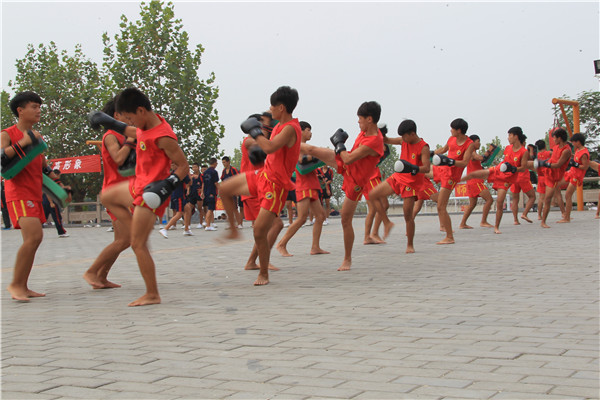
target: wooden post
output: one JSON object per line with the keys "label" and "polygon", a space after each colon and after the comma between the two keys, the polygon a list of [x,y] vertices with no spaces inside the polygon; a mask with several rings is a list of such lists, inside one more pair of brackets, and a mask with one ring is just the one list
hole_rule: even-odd
{"label": "wooden post", "polygon": [[[553,104],[558,104],[560,108],[567,126],[570,138],[574,133],[580,133],[580,115],[579,102],[577,101],[561,99],[553,98],[552,101]],[[577,190],[577,211],[583,211],[584,206],[583,201],[583,187],[578,185]],[[564,105],[569,105],[573,107],[573,129],[572,131],[565,111],[564,110]]]}

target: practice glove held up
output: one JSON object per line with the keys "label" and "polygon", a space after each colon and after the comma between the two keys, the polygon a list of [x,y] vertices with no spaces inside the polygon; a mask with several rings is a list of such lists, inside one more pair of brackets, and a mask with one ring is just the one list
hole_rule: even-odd
{"label": "practice glove held up", "polygon": [[570,159],[569,164],[567,164],[571,167],[577,167],[575,168],[579,167],[580,164],[573,159]]}
{"label": "practice glove held up", "polygon": [[405,160],[398,160],[397,162],[396,160],[394,167],[394,171],[398,173],[409,173],[412,175],[416,175],[419,171],[419,166],[412,164]]}
{"label": "practice glove held up", "polygon": [[152,209],[158,208],[171,194],[178,185],[182,182],[177,175],[171,174],[168,178],[148,184],[144,189],[143,198],[144,202]]}
{"label": "practice glove held up", "polygon": [[259,136],[263,135],[262,129],[262,125],[257,119],[253,118],[249,118],[241,124],[241,128],[243,132],[249,135],[254,139],[255,139]]}
{"label": "practice glove held up", "polygon": [[338,155],[343,151],[347,151],[346,146],[345,148],[345,143],[349,137],[347,132],[340,128],[331,136],[330,140],[333,145],[335,150],[335,154]]}
{"label": "practice glove held up", "polygon": [[542,168],[551,168],[551,163],[547,160],[543,160],[535,159],[534,162],[534,167],[535,169]]}
{"label": "practice glove held up", "polygon": [[100,111],[91,111],[88,115],[88,119],[93,130],[99,130],[101,126],[108,130],[112,130],[123,135],[128,125],[122,122],[117,120],[105,113]]}
{"label": "practice glove held up", "polygon": [[455,165],[455,160],[448,157],[444,155],[435,154],[432,159],[433,164],[436,166],[451,166]]}
{"label": "practice glove held up", "polygon": [[263,163],[266,159],[266,154],[262,149],[260,146],[256,145],[249,147],[248,153],[248,157],[250,161],[253,165],[257,165]]}
{"label": "practice glove held up", "polygon": [[513,174],[517,172],[517,167],[507,162],[505,162],[501,164],[499,169],[500,169],[501,172],[506,172],[513,173]]}

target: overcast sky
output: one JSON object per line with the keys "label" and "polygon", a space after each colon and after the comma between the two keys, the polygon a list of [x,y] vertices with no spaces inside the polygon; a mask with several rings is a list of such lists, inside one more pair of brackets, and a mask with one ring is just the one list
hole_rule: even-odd
{"label": "overcast sky", "polygon": [[[599,81],[594,76],[593,60],[599,58],[599,2],[529,3],[458,3],[452,2],[420,3],[220,3],[175,1],[175,12],[189,34],[191,45],[202,44],[206,49],[198,76],[205,78],[213,71],[221,94],[216,105],[226,130],[221,147],[230,156],[243,138],[238,124],[250,114],[268,110],[270,94],[280,85],[290,85],[299,91],[300,101],[293,115],[312,124],[314,145],[330,146],[329,138],[338,127],[347,130],[352,141],[358,133],[356,112],[361,102],[375,100],[382,105],[382,121],[387,123],[393,135],[402,119],[409,118],[416,120],[419,134],[432,146],[447,142],[450,121],[460,116],[469,122],[469,134],[478,134],[485,143],[498,136],[506,143],[506,132],[511,126],[520,125],[531,142],[541,138],[553,123],[552,98],[565,94],[573,98],[583,91],[599,89]],[[11,2],[2,0],[2,87],[8,91],[8,81],[15,78],[15,60],[25,57],[27,44],[54,43],[72,53],[75,44],[80,43],[86,56],[100,64],[102,59],[102,33],[117,34],[122,13],[132,20],[138,19],[140,5],[136,2]]]}

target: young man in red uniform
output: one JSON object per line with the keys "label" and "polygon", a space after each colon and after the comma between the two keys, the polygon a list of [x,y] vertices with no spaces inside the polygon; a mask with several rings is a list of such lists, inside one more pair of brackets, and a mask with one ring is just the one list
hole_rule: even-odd
{"label": "young man in red uniform", "polygon": [[585,135],[578,133],[572,136],[570,140],[574,147],[575,154],[572,161],[570,161],[571,167],[564,175],[564,179],[569,183],[565,195],[565,202],[566,208],[564,217],[556,223],[570,223],[570,215],[573,207],[572,198],[573,194],[577,188],[583,186],[583,179],[590,164],[589,152],[585,145]]}
{"label": "young man in red uniform", "polygon": [[[486,221],[490,210],[493,203],[493,199],[488,189],[485,185],[484,180],[480,179],[472,179],[467,182],[467,194],[469,198],[469,206],[464,212],[463,217],[459,226],[459,229],[473,229],[471,226],[467,225],[467,221],[477,204],[477,198],[481,197],[485,202],[483,207],[482,218],[480,225],[482,227],[494,227]],[[467,167],[467,173],[469,173],[483,169],[481,163],[484,158],[476,152],[481,146],[479,135],[471,135],[470,138],[473,142],[474,148],[471,159]]]}
{"label": "young man in red uniform", "polygon": [[[107,212],[112,221],[114,236],[114,241],[103,249],[94,262],[84,274],[83,278],[91,285],[93,289],[116,288],[121,286],[106,279],[112,266],[120,254],[130,246],[130,226],[116,219],[115,215],[107,207]],[[128,158],[131,152],[135,152],[135,139],[124,136],[112,130],[108,130],[103,134],[101,151],[103,163],[104,177],[101,195],[113,185],[123,182],[128,182],[135,177],[125,177],[120,174],[118,169]],[[122,120],[119,114],[115,113],[115,103],[113,98],[105,106],[102,111],[118,120]]]}
{"label": "young man in red uniform", "polygon": [[[128,136],[137,138],[135,180],[116,184],[103,193],[102,200],[116,217],[131,226],[131,246],[136,256],[137,262],[146,287],[146,293],[136,300],[130,303],[129,306],[139,306],[157,304],[161,302],[156,279],[155,265],[148,247],[148,239],[157,216],[162,216],[168,204],[170,195],[177,185],[180,185],[189,172],[189,165],[183,152],[177,142],[177,138],[170,126],[162,117],[154,113],[149,99],[138,88],[128,88],[120,93],[116,102],[116,110],[131,126],[119,130]],[[107,127],[115,124],[114,118],[106,121],[96,122]],[[173,175],[169,175],[171,161],[178,166]],[[133,216],[129,210],[130,206],[134,207]],[[131,128],[135,126],[137,130]]]}
{"label": "young man in red uniform", "polygon": [[[512,185],[510,189],[513,194],[511,205],[511,212],[512,210],[515,225],[520,225],[518,218],[518,210],[520,198],[520,192],[522,191],[526,195],[528,199],[521,218],[529,223],[534,222],[528,218],[528,211],[532,208],[536,198],[535,191],[531,183],[529,167],[526,169],[518,172],[516,182]],[[514,127],[519,129],[518,135],[521,146],[526,147],[526,137],[523,133],[520,127]],[[528,161],[529,159],[529,150],[527,150],[528,154]]]}
{"label": "young man in red uniform", "polygon": [[[442,166],[439,171],[441,178],[441,187],[438,198],[437,207],[440,224],[445,230],[447,236],[436,244],[455,244],[452,227],[451,219],[447,211],[447,206],[449,198],[456,184],[461,180],[462,172],[470,160],[474,149],[473,142],[466,134],[468,127],[468,123],[463,119],[459,118],[452,121],[450,125],[451,129],[451,136],[446,145],[439,149],[435,150],[434,164]],[[442,155],[448,151],[448,156]]]}
{"label": "young man in red uniform", "polygon": [[301,140],[301,131],[298,119],[291,116],[298,102],[298,92],[288,86],[281,86],[271,96],[270,101],[271,105],[270,109],[273,119],[280,121],[273,129],[270,139],[265,138],[262,129],[262,124],[253,117],[242,123],[242,130],[251,136],[267,155],[265,161],[263,170],[258,174],[248,172],[236,176],[226,181],[221,189],[222,198],[227,214],[230,225],[228,239],[236,239],[239,235],[238,229],[233,218],[234,205],[231,196],[240,195],[251,195],[259,198],[261,202],[261,208],[255,222],[254,229],[254,237],[260,263],[260,271],[254,285],[265,285],[269,283],[269,276],[268,272],[270,257],[271,246],[268,240],[268,234],[273,225],[283,226],[279,215],[285,203],[288,191],[294,188],[291,179],[299,157]]}
{"label": "young man in red uniform", "polygon": [[[363,102],[357,111],[359,127],[361,131],[355,141],[351,151],[346,151],[345,142],[348,138],[348,134],[340,129],[331,137],[331,141],[334,146],[335,150],[303,144],[303,150],[308,154],[317,158],[331,166],[335,166],[344,179],[342,189],[346,195],[342,207],[341,215],[344,238],[344,248],[345,252],[344,259],[337,271],[345,271],[350,270],[352,262],[352,250],[355,237],[352,222],[357,205],[376,168],[377,164],[384,153],[383,136],[377,126],[381,112],[381,107],[376,101]],[[384,238],[389,234],[389,226]]]}
{"label": "young man in red uniform", "polygon": [[466,175],[463,180],[467,182],[472,179],[486,179],[493,184],[493,188],[497,191],[497,197],[496,201],[497,205],[494,229],[495,234],[501,234],[499,228],[503,213],[503,207],[507,192],[512,184],[516,183],[518,176],[516,173],[527,169],[527,163],[529,156],[527,149],[521,145],[519,138],[519,130],[517,126],[508,130],[508,140],[509,144],[504,151],[504,162],[499,165],[485,169],[472,172]]}
{"label": "young man in red uniform", "polygon": [[[537,170],[538,180],[536,191],[538,194],[538,220],[542,220],[544,200],[545,200],[546,187],[545,180],[545,173],[543,168]],[[539,140],[534,143],[538,150],[537,155],[537,161],[543,161],[551,159],[552,153],[546,149],[546,145],[545,140]],[[533,161],[532,159],[530,168],[533,169]]]}
{"label": "young man in red uniform", "polygon": [[379,199],[395,194],[399,195],[403,200],[403,210],[406,226],[407,245],[406,253],[415,253],[414,244],[415,225],[413,211],[418,192],[423,188],[424,173],[429,172],[430,166],[430,152],[429,145],[417,135],[417,127],[415,122],[411,120],[404,120],[399,124],[398,133],[401,138],[401,155],[395,166],[395,173],[371,191],[370,195],[378,209],[377,211],[381,216],[385,227],[390,226],[391,222],[382,208]]}
{"label": "young man in red uniform", "polygon": [[[259,174],[263,168],[266,154],[250,136],[246,136],[243,141],[241,148],[242,157],[241,160],[240,171],[243,175],[248,172]],[[249,196],[242,195],[241,199],[244,205],[243,210],[245,219],[252,222],[252,228],[261,208],[259,199],[254,196]],[[269,125],[271,121],[269,113],[264,113],[268,115],[254,114],[248,118],[254,118],[262,123],[262,134],[269,139],[273,128]],[[258,252],[256,244],[254,244],[247,262],[244,268],[246,270],[258,270],[260,269],[257,263],[258,257]],[[270,229],[267,238],[269,244],[269,248],[272,248],[282,228],[282,224],[275,223]],[[280,269],[269,263],[268,269],[276,271]]]}
{"label": "young man in red uniform", "polygon": [[[322,254],[329,254],[329,252],[324,250],[320,247],[320,240],[325,214],[319,200],[320,184],[316,169],[304,175],[296,173],[296,204],[298,216],[288,228],[285,234],[277,245],[277,249],[283,257],[288,257],[293,256],[287,250],[287,245],[289,241],[303,225],[306,221],[310,209],[315,217],[315,221],[312,234],[313,238],[310,253],[311,255]],[[308,122],[300,121],[300,125],[302,132],[301,142],[305,143],[312,138],[311,126]],[[311,156],[302,155],[302,151],[298,162],[308,162],[312,160]]]}
{"label": "young man in red uniform", "polygon": [[[7,206],[11,221],[15,229],[21,229],[23,243],[17,252],[14,266],[13,279],[7,288],[13,299],[20,301],[28,301],[32,297],[44,297],[45,293],[39,293],[29,289],[28,280],[33,264],[36,252],[43,239],[43,233],[42,224],[46,221],[42,205],[42,171],[48,168],[44,155],[40,154],[34,158],[13,178],[5,181],[5,194]],[[19,93],[10,101],[9,106],[12,112],[18,120],[16,124],[1,131],[0,138],[0,146],[2,150],[2,164],[9,162],[16,157],[23,158],[26,154],[23,149],[42,138],[39,132],[32,127],[40,121],[42,100],[35,92],[28,91]],[[54,179],[56,175],[50,171],[49,176]]]}
{"label": "young man in red uniform", "polygon": [[567,142],[568,136],[567,131],[561,128],[556,130],[552,134],[555,140],[555,145],[552,149],[552,155],[550,160],[538,162],[539,168],[537,170],[544,169],[546,189],[546,194],[545,198],[541,224],[541,228],[551,228],[546,222],[550,210],[552,199],[556,191],[560,191],[559,184],[562,180],[572,154],[571,149]]}

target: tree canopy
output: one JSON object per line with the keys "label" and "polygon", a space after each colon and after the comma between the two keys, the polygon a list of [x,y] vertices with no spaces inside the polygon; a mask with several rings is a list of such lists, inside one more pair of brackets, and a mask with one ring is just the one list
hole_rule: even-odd
{"label": "tree canopy", "polygon": [[[189,36],[183,29],[181,20],[176,19],[173,4],[158,1],[140,4],[140,19],[131,21],[121,15],[120,33],[111,37],[105,32],[102,39],[105,46],[103,62],[101,66],[87,58],[78,44],[73,51],[59,50],[54,42],[36,45],[29,44],[24,58],[16,60],[17,76],[8,83],[13,94],[27,90],[36,91],[43,100],[41,120],[38,127],[48,144],[47,158],[57,158],[97,154],[99,149],[85,144],[87,139],[100,139],[101,133],[90,130],[86,115],[90,110],[99,109],[120,90],[133,86],[138,87],[148,95],[155,111],[163,116],[172,127],[184,152],[191,160],[200,162],[220,153],[217,148],[224,135],[224,126],[220,123],[215,104],[219,91],[215,84],[215,75],[211,71],[206,79],[200,79],[198,73],[204,48],[199,44],[190,50]],[[100,192],[102,179],[101,174],[69,174],[62,177],[73,187],[75,202],[94,197]],[[8,109],[10,94],[3,90],[1,100],[3,129],[17,122]]]}

